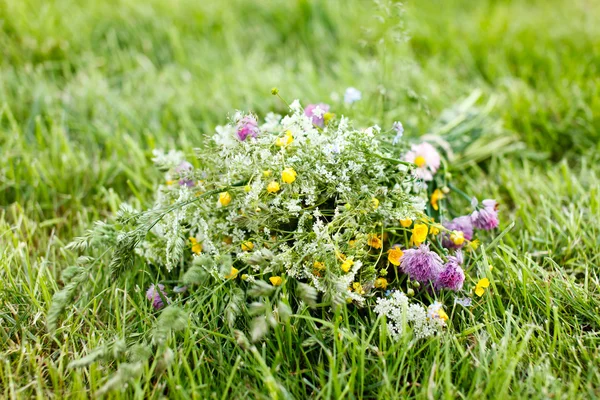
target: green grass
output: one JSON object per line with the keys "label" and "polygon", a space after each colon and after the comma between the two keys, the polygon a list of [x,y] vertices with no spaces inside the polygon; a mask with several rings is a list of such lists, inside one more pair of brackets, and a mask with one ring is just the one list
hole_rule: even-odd
{"label": "green grass", "polygon": [[599,268],[600,264],[600,117],[600,8],[592,1],[433,1],[410,2],[402,19],[412,39],[408,42],[393,42],[398,18],[387,16],[381,24],[375,16],[386,15],[369,1],[175,1],[0,1],[0,376],[0,398],[86,398],[96,395],[125,358],[119,345],[90,365],[71,369],[67,365],[107,343],[139,340],[158,322],[142,291],[155,276],[142,265],[124,281],[110,285],[105,254],[92,254],[100,261],[87,290],[68,311],[55,334],[48,334],[44,320],[53,294],[63,285],[60,273],[78,257],[64,246],[97,220],[109,217],[123,200],[147,206],[160,176],[150,165],[152,148],[180,148],[188,152],[234,109],[251,109],[260,114],[285,108],[269,92],[276,85],[285,98],[317,102],[352,85],[363,91],[364,99],[347,113],[360,122],[388,126],[400,119],[412,137],[430,130],[445,109],[479,89],[482,103],[494,99],[492,114],[479,129],[503,129],[523,143],[509,154],[498,154],[481,164],[467,163],[458,181],[470,193],[502,200],[502,228],[516,224],[495,247],[487,249],[480,273],[491,265],[492,290],[469,312],[455,308],[448,334],[431,340],[391,343],[379,329],[381,321],[349,308],[331,322],[306,319],[309,314],[301,310],[254,348],[241,347],[222,319],[231,294],[224,286],[195,292],[206,300],[186,309],[191,317],[138,370],[127,363],[122,370],[134,376],[128,385],[113,379],[112,386],[124,388],[108,396],[167,398],[376,398],[414,397],[419,398],[591,398],[600,396],[599,340],[600,324]]}

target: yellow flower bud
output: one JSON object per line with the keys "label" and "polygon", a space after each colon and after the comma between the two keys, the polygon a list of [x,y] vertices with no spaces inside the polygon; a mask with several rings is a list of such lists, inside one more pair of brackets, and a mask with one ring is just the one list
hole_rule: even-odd
{"label": "yellow flower bud", "polygon": [[230,204],[230,203],[232,199],[231,195],[227,192],[221,192],[219,195],[219,203],[224,207]]}
{"label": "yellow flower bud", "polygon": [[197,239],[193,237],[190,237],[189,239],[192,245],[191,249],[195,254],[199,254],[202,252],[203,248],[202,244],[197,242]]}
{"label": "yellow flower bud", "polygon": [[250,251],[254,248],[254,244],[250,241],[246,241],[241,244],[241,249],[244,251]]}
{"label": "yellow flower bud", "polygon": [[480,297],[482,297],[485,292],[485,289],[489,287],[490,285],[488,278],[481,278],[476,285],[474,290],[476,295]]}
{"label": "yellow flower bud", "polygon": [[273,276],[269,278],[269,280],[273,286],[279,286],[283,283],[283,279],[279,276]]}
{"label": "yellow flower bud", "polygon": [[438,312],[438,317],[445,322],[448,321],[449,318],[446,312],[442,309],[441,308]]}
{"label": "yellow flower bud", "polygon": [[227,275],[224,277],[227,279],[235,279],[237,277],[239,270],[234,267],[232,267],[231,270],[231,272]]}
{"label": "yellow flower bud", "polygon": [[464,233],[461,231],[453,231],[450,235],[450,239],[455,245],[460,246],[464,243],[465,239],[464,237]]}
{"label": "yellow flower bud", "polygon": [[396,266],[400,266],[400,259],[401,259],[403,255],[403,251],[398,247],[392,247],[388,252],[388,261],[392,264]]}
{"label": "yellow flower bud", "polygon": [[380,237],[376,235],[369,235],[367,243],[370,247],[372,247],[376,249],[380,249],[382,246],[382,241]]}
{"label": "yellow flower bud", "polygon": [[313,267],[317,270],[324,270],[326,268],[324,263],[323,262],[315,261],[313,265]]}
{"label": "yellow flower bud", "polygon": [[479,247],[480,243],[481,242],[477,239],[476,239],[469,242],[469,249],[471,250],[475,250]]}
{"label": "yellow flower bud", "polygon": [[417,246],[424,242],[426,240],[428,232],[428,228],[426,224],[418,223],[413,227],[411,239],[412,243]]}
{"label": "yellow flower bud", "polygon": [[381,278],[376,279],[374,284],[375,288],[382,289],[386,289],[388,284],[387,279],[385,278],[379,277]]}
{"label": "yellow flower bud", "polygon": [[341,267],[342,271],[346,273],[349,272],[354,263],[352,259],[347,259],[342,263]]}
{"label": "yellow flower bud", "polygon": [[352,286],[352,287],[356,293],[361,295],[365,293],[365,292],[362,286],[359,282],[354,282]]}
{"label": "yellow flower bud", "polygon": [[280,190],[280,186],[278,182],[277,181],[273,181],[269,183],[267,187],[267,191],[270,193],[275,193],[279,191]]}
{"label": "yellow flower bud", "polygon": [[405,227],[410,227],[412,224],[412,219],[402,219],[404,220],[400,220],[400,222],[401,226],[407,228]]}
{"label": "yellow flower bud", "polygon": [[287,130],[284,135],[283,137],[278,137],[275,142],[275,144],[279,147],[286,147],[292,143],[294,139],[293,136],[292,132],[289,130]]}
{"label": "yellow flower bud", "polygon": [[436,235],[440,233],[441,225],[437,224],[432,224],[429,229],[430,230],[430,234],[435,236]]}
{"label": "yellow flower bud", "polygon": [[443,192],[439,189],[435,189],[431,196],[430,203],[435,211],[439,210],[439,207],[438,202],[443,199],[445,197]]}
{"label": "yellow flower bud", "polygon": [[296,179],[297,174],[295,170],[293,168],[289,167],[283,170],[281,175],[282,179],[284,182],[289,184],[293,183]]}

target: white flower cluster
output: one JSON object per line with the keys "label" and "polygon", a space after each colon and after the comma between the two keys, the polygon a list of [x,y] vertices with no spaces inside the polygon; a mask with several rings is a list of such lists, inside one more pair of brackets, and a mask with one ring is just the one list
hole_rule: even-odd
{"label": "white flower cluster", "polygon": [[392,291],[388,298],[378,298],[374,310],[377,314],[386,316],[387,320],[387,327],[390,335],[394,340],[398,340],[406,330],[407,326],[411,328],[417,338],[425,338],[436,334],[441,331],[445,324],[444,318],[440,318],[439,311],[442,305],[435,304],[435,307],[427,309],[422,305],[414,303],[410,303],[409,299],[402,291]]}

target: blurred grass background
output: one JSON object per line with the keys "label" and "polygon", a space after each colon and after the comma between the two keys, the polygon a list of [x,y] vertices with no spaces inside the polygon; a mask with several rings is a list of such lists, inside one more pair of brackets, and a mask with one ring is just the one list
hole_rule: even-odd
{"label": "blurred grass background", "polygon": [[[5,397],[57,394],[73,389],[85,397],[84,381],[102,376],[102,371],[73,372],[64,369],[69,358],[83,356],[100,335],[118,336],[124,328],[114,321],[94,304],[98,319],[85,313],[67,329],[61,346],[44,332],[44,315],[62,269],[76,258],[62,247],[92,223],[114,212],[121,201],[150,202],[152,189],[160,176],[151,168],[150,151],[158,147],[191,150],[235,109],[252,110],[260,115],[285,108],[269,91],[276,85],[285,99],[337,104],[346,87],[353,86],[363,91],[363,100],[344,112],[359,121],[387,127],[399,119],[412,137],[428,132],[445,110],[480,89],[482,103],[494,98],[493,119],[524,144],[520,151],[496,157],[482,165],[470,165],[461,180],[473,194],[504,199],[504,220],[517,220],[517,228],[504,239],[511,248],[501,257],[516,270],[507,276],[506,291],[526,288],[522,275],[539,276],[539,286],[566,272],[570,277],[556,284],[560,293],[574,293],[573,302],[556,311],[565,324],[575,324],[559,334],[565,345],[545,348],[542,341],[528,354],[531,381],[514,382],[513,394],[541,393],[549,395],[598,395],[597,349],[587,345],[598,342],[592,315],[597,309],[600,221],[598,184],[600,139],[600,6],[596,0],[435,0],[406,2],[404,9],[386,1],[350,0],[189,1],[89,0],[0,0],[0,287],[3,350],[0,365],[0,391]],[[520,326],[539,323],[529,303],[515,310]],[[544,386],[537,380],[537,373],[563,379]],[[510,250],[528,261],[523,264],[511,263]],[[463,394],[484,393],[457,383]],[[569,382],[569,376],[585,371],[588,375]],[[463,367],[462,375],[466,383],[472,371]],[[549,298],[539,309],[557,306]],[[590,329],[576,328],[580,317]],[[489,381],[489,389],[506,381]],[[482,374],[475,381],[483,383],[489,376]],[[558,354],[547,359],[550,348]],[[579,304],[591,304],[585,312]]]}

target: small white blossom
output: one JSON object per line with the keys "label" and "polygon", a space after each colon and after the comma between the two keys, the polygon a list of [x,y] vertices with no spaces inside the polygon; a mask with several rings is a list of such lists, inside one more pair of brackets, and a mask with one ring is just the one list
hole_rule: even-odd
{"label": "small white blossom", "polygon": [[438,319],[429,318],[426,310],[423,306],[416,304],[411,304],[407,296],[402,291],[393,291],[389,298],[381,298],[377,299],[377,304],[374,309],[376,313],[387,317],[387,326],[390,336],[395,340],[399,340],[405,333],[406,327],[411,327],[414,333],[417,338],[425,338],[440,332],[443,326]]}
{"label": "small white blossom", "polygon": [[344,94],[344,102],[347,104],[352,104],[357,101],[361,100],[362,96],[362,92],[357,89],[353,87],[348,87],[350,88],[347,88]]}
{"label": "small white blossom", "polygon": [[294,113],[298,113],[301,112],[302,106],[301,108],[300,101],[297,99],[295,99],[290,105],[290,110],[294,112]]}

